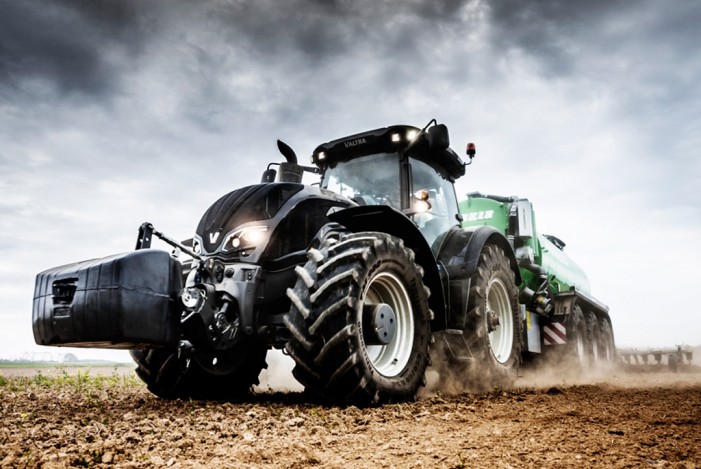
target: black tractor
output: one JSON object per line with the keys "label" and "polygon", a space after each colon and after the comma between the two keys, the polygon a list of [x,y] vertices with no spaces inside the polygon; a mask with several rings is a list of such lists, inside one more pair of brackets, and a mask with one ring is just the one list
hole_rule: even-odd
{"label": "black tractor", "polygon": [[[179,243],[146,223],[141,226],[135,251],[50,269],[37,276],[32,324],[37,344],[130,349],[139,375],[153,393],[164,398],[238,398],[250,391],[266,363],[266,352],[272,348],[281,349],[295,361],[294,376],[309,391],[332,403],[364,405],[413,399],[425,381],[425,373],[432,360],[442,377],[485,389],[511,384],[519,368],[523,341],[517,286],[521,281],[516,258],[506,236],[490,226],[463,229],[453,182],[465,174],[465,162],[450,148],[447,128],[432,121],[424,128],[393,126],[351,136],[317,146],[312,155],[312,166],[300,166],[293,150],[281,141],[277,144],[287,162],[269,165],[260,184],[240,188],[220,198],[205,212],[192,239]],[[150,247],[154,236],[175,247],[172,253]],[[314,185],[302,184],[304,176],[321,179]],[[471,162],[475,147],[468,145],[467,154]]]}

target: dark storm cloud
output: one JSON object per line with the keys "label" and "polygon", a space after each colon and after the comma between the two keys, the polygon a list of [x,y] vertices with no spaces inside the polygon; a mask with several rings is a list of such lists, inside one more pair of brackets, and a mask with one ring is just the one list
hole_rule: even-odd
{"label": "dark storm cloud", "polygon": [[554,0],[527,2],[516,0],[501,0],[488,3],[491,32],[490,39],[495,51],[507,52],[517,50],[537,59],[543,73],[550,77],[579,75],[605,79],[629,79],[633,81],[650,80],[652,86],[662,82],[669,87],[677,85],[680,77],[676,72],[679,66],[686,65],[699,57],[699,42],[701,38],[698,22],[701,11],[696,0],[685,0],[668,3],[649,1],[630,2],[622,1],[596,0],[581,2]]}
{"label": "dark storm cloud", "polygon": [[[432,43],[440,43],[443,35],[439,30],[458,21],[460,11],[467,2],[460,0],[441,2],[399,2],[297,0],[288,2],[260,1],[211,1],[207,2],[114,0],[63,0],[50,2],[2,0],[0,22],[0,78],[4,87],[21,88],[24,79],[31,78],[54,84],[60,92],[80,92],[93,95],[115,90],[127,69],[119,54],[131,56],[143,53],[156,38],[164,36],[172,49],[184,42],[197,42],[197,38],[207,38],[199,46],[200,61],[205,62],[211,50],[224,46],[237,53],[259,59],[259,66],[275,69],[276,63],[296,60],[296,67],[317,67],[325,61],[363,52],[388,64],[410,57],[419,66],[425,61],[424,54]],[[156,62],[162,57],[152,57]]]}
{"label": "dark storm cloud", "polygon": [[599,23],[601,19],[612,13],[625,13],[635,7],[632,1],[624,3],[605,0],[593,0],[585,2],[550,0],[527,2],[516,0],[489,1],[490,17],[492,28],[491,40],[498,51],[519,50],[538,59],[545,74],[558,76],[575,72],[579,51],[570,48],[575,43],[580,47],[596,40],[596,34],[600,34]]}
{"label": "dark storm cloud", "polygon": [[[289,69],[317,69],[325,73],[328,66],[343,67],[343,57],[363,56],[365,60],[353,61],[353,67],[375,67],[377,76],[396,80],[399,86],[412,76],[425,75],[440,69],[442,79],[463,82],[475,76],[466,69],[476,60],[465,49],[468,33],[488,22],[490,26],[484,49],[496,59],[516,50],[536,58],[544,75],[552,77],[576,74],[601,76],[614,55],[645,63],[644,51],[637,44],[649,44],[652,37],[683,47],[668,52],[675,56],[697,50],[696,2],[676,2],[672,5],[594,0],[588,2],[503,0],[488,2],[460,0],[427,2],[422,0],[377,2],[368,0],[352,1],[297,0],[282,2],[262,0],[190,2],[184,1],[93,0],[25,1],[0,0],[0,78],[5,87],[19,88],[27,77],[54,84],[60,92],[75,91],[93,95],[117,90],[124,75],[130,72],[124,60],[142,54],[157,63],[170,54],[178,55],[177,46],[186,43],[197,49],[199,71],[216,75],[222,61],[212,52],[225,47],[230,55],[241,57],[241,65],[260,67],[264,76]],[[607,17],[644,24],[643,30],[604,28]],[[639,18],[641,11],[674,10],[652,18]],[[589,53],[601,59],[600,66],[580,59]],[[471,17],[465,13],[468,9],[488,11],[489,15]],[[443,46],[451,48],[448,61],[435,52]],[[667,72],[650,73],[650,80],[667,80]],[[160,38],[165,46],[157,53],[148,48]],[[144,66],[132,59],[128,66]]]}
{"label": "dark storm cloud", "polygon": [[[642,1],[636,2],[597,1],[581,2],[559,1],[526,2],[510,1],[490,2],[491,40],[496,48],[506,52],[517,51],[532,60],[543,79],[577,86],[575,96],[593,100],[607,99],[612,121],[621,129],[627,128],[636,139],[637,150],[629,147],[631,159],[638,166],[660,167],[655,173],[654,184],[690,206],[692,213],[701,210],[701,195],[697,189],[700,167],[696,149],[700,138],[698,118],[701,113],[701,88],[697,82],[701,72],[701,30],[699,26],[701,4],[694,0],[682,0],[671,2]],[[657,148],[665,148],[665,159],[675,164],[659,165]]]}
{"label": "dark storm cloud", "polygon": [[12,90],[22,93],[25,79],[36,79],[52,84],[61,92],[77,92],[95,95],[112,89],[120,75],[117,64],[112,63],[106,55],[116,47],[120,52],[133,54],[139,50],[140,32],[134,8],[128,2],[116,0],[67,0],[48,2],[32,0],[22,1],[4,0],[0,4],[0,82],[6,95]]}
{"label": "dark storm cloud", "polygon": [[[463,0],[440,2],[413,1],[409,2],[393,1],[386,2],[364,1],[341,1],[299,0],[281,3],[269,1],[242,2],[235,5],[226,4],[210,5],[211,14],[216,17],[221,27],[230,30],[232,39],[246,41],[246,45],[263,55],[275,55],[296,51],[311,59],[330,58],[372,46],[378,55],[400,45],[387,33],[400,32],[402,47],[412,50],[429,33],[434,33],[439,21],[446,25],[457,19],[457,13],[468,2]],[[394,56],[386,56],[386,60],[394,60]]]}

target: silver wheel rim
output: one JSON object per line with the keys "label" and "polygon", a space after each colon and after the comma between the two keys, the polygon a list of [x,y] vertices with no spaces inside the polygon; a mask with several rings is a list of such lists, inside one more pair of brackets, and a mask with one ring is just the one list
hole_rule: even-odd
{"label": "silver wheel rim", "polygon": [[499,279],[493,279],[489,285],[487,296],[487,311],[493,313],[498,320],[498,324],[495,329],[488,334],[489,343],[492,354],[499,363],[504,364],[509,360],[513,346],[514,325],[510,297],[506,285]]}
{"label": "silver wheel rim", "polygon": [[389,272],[383,272],[376,275],[369,284],[364,299],[364,304],[378,304],[383,303],[389,305],[395,313],[396,325],[395,334],[388,345],[370,345],[366,347],[368,356],[373,367],[382,375],[386,377],[395,377],[402,373],[409,361],[412,352],[415,330],[412,303],[403,282],[395,275]]}

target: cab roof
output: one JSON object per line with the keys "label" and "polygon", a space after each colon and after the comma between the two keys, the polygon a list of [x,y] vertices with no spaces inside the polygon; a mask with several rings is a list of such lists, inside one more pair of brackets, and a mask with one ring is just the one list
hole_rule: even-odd
{"label": "cab roof", "polygon": [[348,136],[319,145],[312,154],[312,163],[322,170],[335,167],[338,163],[373,154],[398,152],[408,150],[409,155],[430,165],[442,176],[452,182],[465,174],[465,165],[459,156],[450,148],[431,148],[427,133],[416,127],[407,125],[395,125]]}

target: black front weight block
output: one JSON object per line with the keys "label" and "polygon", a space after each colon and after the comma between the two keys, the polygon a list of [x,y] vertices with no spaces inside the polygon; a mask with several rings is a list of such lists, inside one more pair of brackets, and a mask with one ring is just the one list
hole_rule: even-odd
{"label": "black front weight block", "polygon": [[125,349],[152,346],[175,346],[180,338],[180,318],[179,295],[182,288],[182,268],[180,263],[163,250],[144,249],[52,268],[37,275],[33,304],[33,330],[36,343],[42,345]]}

